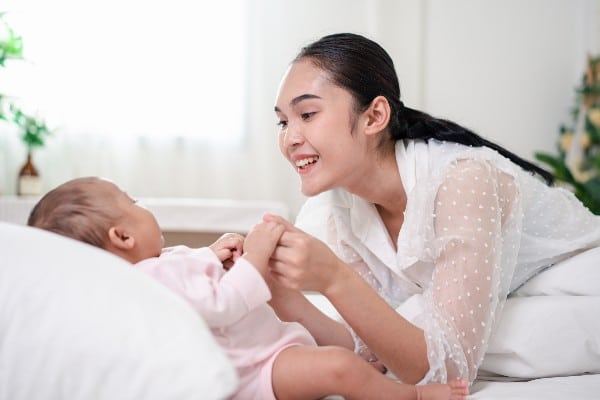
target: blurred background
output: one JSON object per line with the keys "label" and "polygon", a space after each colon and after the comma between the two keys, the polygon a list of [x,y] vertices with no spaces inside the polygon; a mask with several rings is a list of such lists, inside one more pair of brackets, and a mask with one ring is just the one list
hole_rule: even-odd
{"label": "blurred background", "polygon": [[[273,105],[279,81],[289,63],[301,47],[326,34],[347,31],[363,34],[379,42],[393,57],[401,84],[402,98],[407,105],[462,124],[533,161],[535,151],[555,152],[561,124],[571,121],[576,88],[581,82],[587,55],[597,54],[600,36],[600,0],[350,0],[224,0],[216,1],[152,0],[6,0],[2,2],[3,20],[22,39],[22,59],[8,59],[0,70],[0,93],[38,121],[43,121],[51,132],[31,153],[42,180],[42,193],[76,176],[97,175],[112,179],[134,196],[278,201],[288,206],[293,219],[303,201],[296,174],[279,153]],[[19,171],[29,151],[16,124],[0,122],[0,195],[15,195]]]}

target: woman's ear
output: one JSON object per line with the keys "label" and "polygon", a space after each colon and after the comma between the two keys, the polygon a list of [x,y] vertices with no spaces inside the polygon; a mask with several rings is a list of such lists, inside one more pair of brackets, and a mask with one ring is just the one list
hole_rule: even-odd
{"label": "woman's ear", "polygon": [[370,105],[363,115],[366,117],[365,128],[365,134],[370,135],[377,134],[387,128],[390,118],[391,110],[387,99],[383,96],[378,96],[373,99]]}
{"label": "woman's ear", "polygon": [[109,229],[108,234],[110,243],[117,248],[123,250],[130,250],[134,247],[135,243],[134,237],[127,233],[122,227],[118,226],[114,226]]}

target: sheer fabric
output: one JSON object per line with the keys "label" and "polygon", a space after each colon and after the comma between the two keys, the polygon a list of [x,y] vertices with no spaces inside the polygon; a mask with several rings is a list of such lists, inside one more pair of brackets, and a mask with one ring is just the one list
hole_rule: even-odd
{"label": "sheer fabric", "polygon": [[[443,382],[458,376],[474,380],[508,294],[539,271],[584,249],[600,245],[600,218],[591,214],[571,193],[563,189],[551,188],[494,151],[486,148],[474,148],[452,143],[410,141],[396,143],[396,156],[402,181],[407,193],[407,203],[404,222],[396,242],[396,251],[374,206],[338,188],[307,200],[298,217],[297,226],[325,241],[339,257],[349,264],[394,308],[407,319],[424,330],[427,345],[430,368],[422,382]],[[357,352],[369,352],[355,334]]]}

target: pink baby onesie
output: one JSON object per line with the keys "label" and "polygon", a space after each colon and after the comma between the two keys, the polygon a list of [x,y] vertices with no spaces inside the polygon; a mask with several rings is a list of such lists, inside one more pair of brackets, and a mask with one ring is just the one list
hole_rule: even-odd
{"label": "pink baby onesie", "polygon": [[272,365],[277,355],[284,349],[293,345],[303,345],[316,346],[314,339],[301,324],[282,322],[267,303],[271,296],[269,288],[256,268],[243,258],[239,258],[231,269],[226,271],[213,251],[209,247],[193,249],[183,246],[177,246],[164,250],[160,256],[139,262],[136,267],[153,277],[188,301],[205,321],[237,370],[240,380],[240,384],[232,399],[245,400],[275,400],[271,382]]}

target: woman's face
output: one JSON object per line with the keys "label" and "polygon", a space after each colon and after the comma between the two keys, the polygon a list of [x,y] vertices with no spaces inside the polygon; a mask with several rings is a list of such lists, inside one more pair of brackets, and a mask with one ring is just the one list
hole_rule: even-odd
{"label": "woman's face", "polygon": [[327,73],[313,64],[310,60],[305,59],[293,63],[284,76],[280,85],[276,100],[275,112],[279,121],[279,144],[281,152],[290,162],[300,176],[302,184],[302,193],[308,196],[312,196],[335,187],[350,188],[359,181],[362,173],[362,163],[367,155],[366,138],[361,133],[361,116],[354,115],[352,111],[353,98],[349,92],[333,84],[328,78]]}

